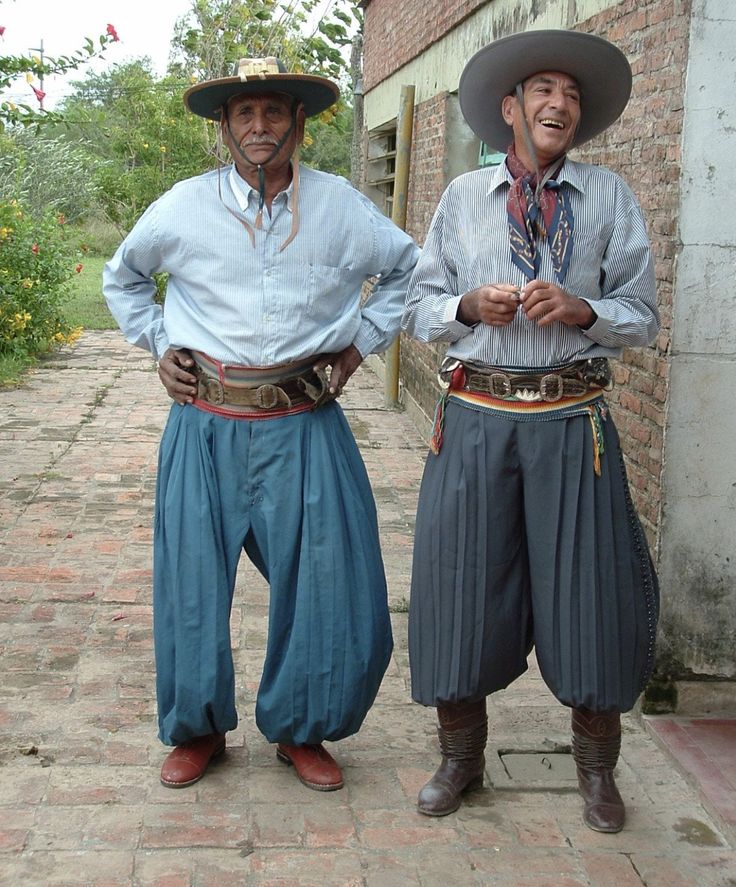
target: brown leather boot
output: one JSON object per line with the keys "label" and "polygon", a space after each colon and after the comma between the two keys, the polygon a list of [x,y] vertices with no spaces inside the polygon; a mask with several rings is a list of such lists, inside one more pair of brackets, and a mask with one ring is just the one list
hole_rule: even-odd
{"label": "brown leather boot", "polygon": [[487,724],[486,705],[485,698],[479,701],[442,704],[438,706],[438,733],[442,755],[442,762],[433,777],[421,790],[418,797],[418,811],[426,815],[444,816],[457,810],[461,803],[461,794],[482,787],[485,764],[484,752],[487,739]]}
{"label": "brown leather boot", "polygon": [[616,712],[610,713],[597,713],[582,709],[572,709],[573,755],[576,763],[579,787],[584,801],[583,820],[590,828],[598,832],[613,833],[621,831],[625,820],[625,809],[623,801],[615,783],[613,773],[619,757],[621,742],[620,714]]}

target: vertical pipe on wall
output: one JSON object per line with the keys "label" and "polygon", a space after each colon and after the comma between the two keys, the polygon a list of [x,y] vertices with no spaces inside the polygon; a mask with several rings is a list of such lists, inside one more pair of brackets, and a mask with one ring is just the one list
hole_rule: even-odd
{"label": "vertical pipe on wall", "polygon": [[[408,188],[413,127],[415,85],[404,85],[401,89],[396,135],[396,151],[392,213],[391,220],[403,230],[406,226]],[[391,408],[398,406],[399,400],[400,335],[385,352],[385,406]]]}

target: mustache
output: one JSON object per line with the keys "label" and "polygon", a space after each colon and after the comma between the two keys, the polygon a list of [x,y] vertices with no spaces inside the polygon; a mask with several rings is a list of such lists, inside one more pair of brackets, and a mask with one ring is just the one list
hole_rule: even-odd
{"label": "mustache", "polygon": [[268,145],[274,147],[278,145],[278,141],[271,137],[265,136],[267,137],[249,137],[240,142],[241,147],[246,147],[258,145]]}

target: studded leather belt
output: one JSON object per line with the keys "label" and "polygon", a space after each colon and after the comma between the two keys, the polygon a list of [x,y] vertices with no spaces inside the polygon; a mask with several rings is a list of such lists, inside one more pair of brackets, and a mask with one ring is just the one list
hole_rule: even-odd
{"label": "studded leather belt", "polygon": [[540,401],[552,403],[567,397],[576,397],[595,389],[610,389],[612,378],[608,361],[604,358],[594,358],[589,360],[581,361],[548,372],[532,373],[515,373],[493,367],[485,368],[481,371],[474,367],[465,364],[464,383],[460,387],[472,392],[487,394],[500,399],[513,399],[530,402]]}
{"label": "studded leather belt", "polygon": [[318,406],[331,398],[325,373],[312,370],[288,379],[251,387],[224,383],[219,379],[205,374],[201,367],[196,364],[193,371],[197,378],[197,398],[214,406],[226,407],[231,406],[251,408],[256,411],[286,410],[307,404]]}

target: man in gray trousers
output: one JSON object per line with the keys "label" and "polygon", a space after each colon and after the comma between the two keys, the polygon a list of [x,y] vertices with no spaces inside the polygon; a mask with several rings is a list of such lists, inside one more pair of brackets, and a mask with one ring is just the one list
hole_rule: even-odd
{"label": "man in gray trousers", "polygon": [[482,786],[487,735],[486,696],[510,684],[527,669],[527,657],[534,647],[541,673],[556,699],[572,709],[573,748],[588,827],[614,833],[624,826],[624,805],[613,778],[621,743],[620,714],[632,708],[652,670],[658,607],[658,588],[645,537],[631,501],[617,433],[603,396],[611,381],[608,359],[618,357],[623,347],[650,345],[659,328],[652,258],[641,210],[626,183],[610,170],[572,161],[566,153],[604,130],[621,115],[631,92],[631,69],[623,53],[602,38],[572,31],[554,30],[514,34],[482,48],[467,64],[458,87],[462,111],[471,128],[490,147],[508,153],[502,165],[471,172],[453,181],[442,196],[409,289],[403,327],[415,339],[450,343],[442,373],[448,387],[439,405],[418,504],[409,629],[413,699],[438,710],[442,765],[419,794],[419,811],[439,817],[459,808],[462,792]]}

